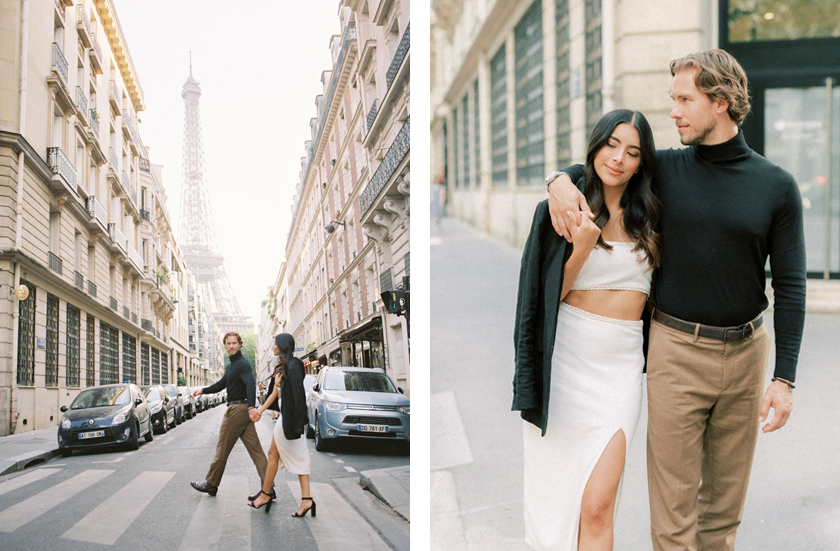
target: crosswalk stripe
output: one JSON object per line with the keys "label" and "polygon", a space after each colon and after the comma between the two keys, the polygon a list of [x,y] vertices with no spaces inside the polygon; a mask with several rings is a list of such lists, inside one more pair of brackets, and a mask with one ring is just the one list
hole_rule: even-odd
{"label": "crosswalk stripe", "polygon": [[[312,483],[311,491],[317,505],[317,518],[306,517],[307,525],[318,545],[319,551],[390,551],[390,548],[355,510],[350,504],[346,502],[330,484],[318,483]],[[295,481],[288,481],[289,488],[298,502],[301,496],[299,483]]]}
{"label": "crosswalk stripe", "polygon": [[143,473],[117,491],[61,536],[63,538],[107,545],[113,545],[125,531],[156,496],[165,485],[175,474],[174,472],[158,472],[151,471]]}
{"label": "crosswalk stripe", "polygon": [[25,500],[5,510],[0,513],[0,532],[11,532],[33,520],[114,472],[113,470],[87,470],[79,475],[60,483]]}
{"label": "crosswalk stripe", "polygon": [[180,551],[206,551],[210,549],[251,549],[251,511],[246,505],[248,494],[248,478],[244,476],[224,476],[216,497],[201,495],[194,491],[196,499],[200,500],[180,546]]}
{"label": "crosswalk stripe", "polygon": [[0,484],[0,495],[17,489],[44,478],[61,470],[62,469],[50,468],[42,468],[22,475]]}

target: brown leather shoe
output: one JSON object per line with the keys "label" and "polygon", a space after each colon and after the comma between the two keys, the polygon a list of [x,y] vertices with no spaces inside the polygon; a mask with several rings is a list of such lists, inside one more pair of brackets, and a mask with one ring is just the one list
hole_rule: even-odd
{"label": "brown leather shoe", "polygon": [[206,493],[212,496],[216,496],[218,489],[218,487],[205,482],[195,483],[197,482],[190,482],[191,486],[198,491]]}

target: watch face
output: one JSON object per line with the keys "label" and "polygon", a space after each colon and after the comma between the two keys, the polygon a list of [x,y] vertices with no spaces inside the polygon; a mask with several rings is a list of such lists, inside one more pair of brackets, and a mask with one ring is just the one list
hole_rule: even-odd
{"label": "watch face", "polygon": [[560,171],[553,171],[547,176],[545,181],[547,185],[549,183],[557,177],[560,173]]}

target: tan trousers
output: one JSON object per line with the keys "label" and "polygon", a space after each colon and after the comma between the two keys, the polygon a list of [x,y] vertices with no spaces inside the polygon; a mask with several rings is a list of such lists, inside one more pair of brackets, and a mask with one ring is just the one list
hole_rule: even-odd
{"label": "tan trousers", "polygon": [[763,395],[771,339],[765,326],[760,327],[750,339],[729,343],[687,334],[652,321],[647,368],[648,407],[647,460],[652,542],[655,551],[733,551],[736,532],[742,517],[759,429],[758,419]]}
{"label": "tan trousers", "polygon": [[228,406],[221,424],[215,455],[205,479],[210,485],[219,486],[223,475],[228,457],[238,438],[242,441],[257,469],[261,482],[261,487],[265,476],[267,465],[267,457],[262,447],[254,425],[249,416],[247,404],[233,404]]}

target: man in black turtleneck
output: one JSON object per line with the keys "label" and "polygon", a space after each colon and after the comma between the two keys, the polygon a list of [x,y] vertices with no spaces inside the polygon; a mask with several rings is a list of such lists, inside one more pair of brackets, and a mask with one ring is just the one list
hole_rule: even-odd
{"label": "man in black turtleneck", "polygon": [[215,454],[204,483],[191,482],[191,486],[197,490],[215,496],[222,478],[228,457],[238,438],[242,441],[257,469],[262,486],[267,466],[267,458],[260,443],[254,424],[259,418],[256,407],[256,383],[250,363],[241,354],[242,340],[237,332],[229,332],[224,337],[223,342],[230,358],[230,363],[221,379],[215,383],[194,392],[193,397],[203,394],[212,394],[227,388],[227,408],[221,424]]}
{"label": "man in black turtleneck", "polygon": [[[739,128],[750,108],[745,73],[734,57],[721,50],[709,50],[671,61],[673,109],[671,113],[685,148],[657,151],[660,179],[657,194],[662,203],[660,226],[664,250],[652,295],[654,310],[650,330],[647,370],[648,402],[648,474],[653,550],[732,550],[742,515],[760,425],[774,409],[772,420],[760,428],[766,433],[784,426],[792,409],[792,396],[805,313],[805,254],[801,196],[793,176],[749,149]],[[569,239],[563,213],[589,210],[573,182],[583,175],[577,164],[549,176],[549,206],[555,229]],[[771,342],[761,314],[768,306],[765,290],[765,264],[769,257],[774,293],[775,369],[772,383],[763,391]]]}

